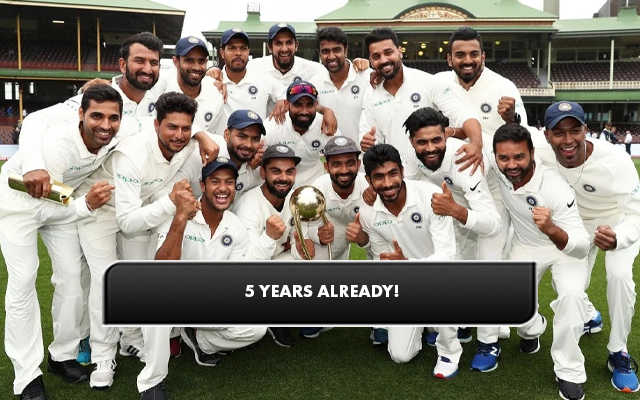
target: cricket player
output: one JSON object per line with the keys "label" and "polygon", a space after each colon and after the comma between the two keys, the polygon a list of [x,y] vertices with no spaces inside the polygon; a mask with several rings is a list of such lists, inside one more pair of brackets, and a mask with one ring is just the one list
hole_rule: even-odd
{"label": "cricket player", "polygon": [[[322,120],[316,111],[318,95],[316,88],[311,83],[304,81],[299,81],[291,84],[287,89],[287,105],[288,109],[285,122],[280,125],[273,120],[266,123],[265,128],[266,132],[265,141],[267,145],[285,145],[291,147],[301,159],[296,178],[294,188],[310,184],[324,173],[323,165],[320,159],[326,143],[330,136],[324,133],[321,128]],[[341,136],[340,129],[334,135]]]}
{"label": "cricket player", "polygon": [[393,145],[401,154],[405,154],[409,143],[402,126],[410,114],[417,109],[427,106],[436,108],[443,112],[454,126],[460,126],[470,139],[470,143],[463,146],[464,156],[456,161],[463,170],[474,164],[473,172],[482,162],[482,139],[480,125],[470,109],[457,97],[446,83],[425,72],[403,66],[402,57],[397,36],[391,28],[375,28],[365,39],[365,44],[369,50],[372,67],[384,81],[371,91],[366,91],[363,101],[363,107],[359,127],[359,134],[361,149],[366,152],[374,143],[385,143]]}
{"label": "cricket player", "polygon": [[[493,144],[496,165],[500,172],[500,187],[503,201],[510,214],[514,232],[509,260],[536,260],[539,283],[547,269],[551,269],[554,288],[558,296],[550,305],[554,312],[553,327],[553,339],[551,351],[560,397],[564,399],[584,399],[582,384],[586,381],[584,358],[579,346],[584,323],[588,318],[584,289],[588,279],[587,256],[589,248],[589,236],[580,218],[574,192],[558,172],[535,162],[532,139],[528,129],[518,124],[513,123],[501,126],[494,135]],[[529,322],[516,330],[521,339],[519,346],[522,353],[533,354],[541,348],[539,338],[546,328],[547,322],[541,314],[536,314]]]}
{"label": "cricket player", "polygon": [[[400,153],[390,144],[378,144],[371,147],[364,155],[363,159],[367,180],[378,196],[373,206],[363,205],[360,210],[360,223],[364,232],[368,234],[374,259],[381,260],[407,260],[444,261],[456,259],[456,241],[452,217],[436,215],[431,207],[431,200],[434,194],[441,193],[440,187],[427,182],[405,181]],[[456,328],[438,328],[439,334],[436,341],[438,357],[433,373],[436,378],[450,379],[458,375],[458,365],[462,350],[457,334]],[[422,349],[422,327],[389,327],[388,332],[388,351],[393,361],[400,363],[407,363]]]}
{"label": "cricket player", "polygon": [[[238,171],[234,163],[226,157],[219,157],[214,161],[206,165],[202,170],[201,190],[203,195],[197,202],[189,190],[180,191],[176,197],[176,213],[172,219],[165,222],[158,229],[158,249],[155,259],[160,260],[228,260],[235,261],[244,260],[249,249],[249,237],[246,228],[235,214],[228,211],[234,200]],[[194,352],[196,363],[205,366],[215,366],[219,361],[218,353],[232,351],[256,343],[266,334],[266,327],[226,327],[224,328],[182,328],[181,333],[184,341]],[[201,238],[202,240],[186,240],[185,237]]]}
{"label": "cricket player", "polygon": [[[637,172],[629,156],[620,148],[598,139],[585,140],[586,128],[585,113],[578,103],[562,101],[552,104],[545,112],[545,136],[548,142],[536,143],[536,153],[547,166],[558,170],[575,192],[578,210],[590,237],[590,246],[588,260],[589,272],[587,284],[599,249],[605,252],[605,262],[607,285],[606,289],[611,329],[607,347],[609,351],[608,366],[613,374],[611,381],[616,389],[623,392],[636,392],[639,388],[637,376],[632,366],[635,362],[628,353],[627,342],[630,333],[636,295],[632,269],[640,248],[640,184]],[[591,302],[588,302],[588,321],[584,327],[586,333],[602,330],[602,318]]]}
{"label": "cricket player", "polygon": [[[37,233],[49,224],[59,225],[58,229],[43,235],[52,257],[54,294],[53,299],[54,341],[49,348],[48,370],[69,382],[76,383],[88,379],[88,372],[76,359],[79,342],[85,333],[81,325],[84,308],[84,301],[81,280],[81,253],[73,244],[78,242],[75,221],[92,217],[110,198],[113,186],[101,180],[89,187],[86,195],[78,196],[67,206],[35,198],[9,188],[8,177],[11,173],[20,175],[25,159],[21,150],[3,166],[0,176],[0,241],[9,276],[6,296],[5,349],[15,369],[14,393],[24,399],[46,399],[40,364],[43,360],[42,328],[35,283],[39,261],[37,247]],[[121,137],[116,138],[121,124],[122,98],[116,90],[106,85],[97,85],[87,90],[82,97],[79,114],[79,122],[58,125],[45,134],[43,166],[50,178],[77,189],[91,173],[100,167]]]}

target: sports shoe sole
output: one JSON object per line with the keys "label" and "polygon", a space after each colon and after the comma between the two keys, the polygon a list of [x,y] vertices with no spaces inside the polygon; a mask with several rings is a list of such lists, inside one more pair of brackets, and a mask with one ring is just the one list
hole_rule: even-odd
{"label": "sports shoe sole", "polygon": [[585,327],[583,331],[583,335],[586,334],[596,334],[602,331],[603,329],[603,325],[599,325],[601,326],[587,327],[589,328]]}
{"label": "sports shoe sole", "polygon": [[89,379],[89,375],[87,374],[81,376],[80,378],[76,379],[71,379],[65,376],[52,368],[48,365],[47,366],[47,370],[51,373],[55,375],[59,376],[65,381],[72,384],[79,383],[83,382]]}
{"label": "sports shoe sole", "polygon": [[270,328],[267,329],[267,330],[276,345],[287,348],[292,347],[291,345],[287,345],[282,343],[277,340],[274,334]]}
{"label": "sports shoe sole", "polygon": [[527,352],[524,351],[520,348],[519,347],[520,352],[524,353],[525,354],[532,354],[537,353],[540,349],[541,347],[539,339],[537,342],[537,346],[533,351]]}
{"label": "sports shoe sole", "polygon": [[372,340],[372,344],[376,346],[389,343],[388,342],[388,340],[384,342],[378,341],[375,340],[375,336],[373,330],[370,334],[370,339]]}
{"label": "sports shoe sole", "polygon": [[106,390],[111,387],[113,383],[113,379],[112,378],[111,382],[105,385],[99,385],[99,386],[90,381],[90,386],[92,389],[99,390]]}
{"label": "sports shoe sole", "polygon": [[314,334],[310,335],[300,335],[305,338],[312,339],[319,337],[321,333],[331,330],[334,327],[324,327],[326,328],[322,328],[321,330]]}
{"label": "sports shoe sole", "polygon": [[450,375],[445,377],[444,375],[439,373],[437,374],[433,374],[434,377],[438,379],[448,380],[451,379],[455,378],[458,375],[459,371],[458,369],[456,372]]}
{"label": "sports shoe sole", "polygon": [[219,361],[215,364],[209,364],[201,362],[198,356],[198,350],[197,345],[198,344],[194,343],[195,338],[192,340],[191,336],[187,334],[185,329],[181,329],[181,336],[185,344],[193,351],[195,360],[197,364],[202,366],[209,367],[216,367],[219,362]]}
{"label": "sports shoe sole", "polygon": [[[563,395],[561,391],[559,389],[558,393],[560,397],[564,400],[571,400]],[[584,400],[585,396],[583,393],[583,396],[577,400]],[[558,384],[558,379],[556,376],[555,380]]]}

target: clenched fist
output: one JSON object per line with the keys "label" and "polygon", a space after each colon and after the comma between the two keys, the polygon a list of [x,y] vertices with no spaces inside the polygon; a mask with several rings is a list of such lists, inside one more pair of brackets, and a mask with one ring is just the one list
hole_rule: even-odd
{"label": "clenched fist", "polygon": [[321,245],[325,246],[328,244],[333,243],[334,239],[334,227],[331,223],[327,221],[328,222],[324,225],[318,228],[318,234],[319,240]]}
{"label": "clenched fist", "polygon": [[187,191],[191,192],[192,191],[190,183],[185,179],[175,183],[171,192],[169,195],[170,200],[177,206],[177,202],[176,197],[177,193],[184,190]]}
{"label": "clenched fist", "polygon": [[555,227],[555,224],[553,223],[550,209],[543,207],[538,206],[533,208],[532,213],[532,217],[534,222],[538,227],[541,232],[549,236],[551,229]]}
{"label": "clenched fist", "polygon": [[284,222],[280,216],[276,215],[271,215],[266,221],[266,230],[265,228],[266,233],[271,239],[276,240],[280,239],[284,233],[286,228]]}
{"label": "clenched fist", "polygon": [[176,211],[176,215],[180,215],[190,219],[194,218],[200,208],[200,205],[198,201],[190,190],[181,190],[176,193],[175,197]]}
{"label": "clenched fist", "polygon": [[85,197],[87,204],[91,210],[95,210],[103,206],[110,200],[112,191],[112,190],[116,189],[114,185],[110,185],[107,181],[100,181],[95,183],[94,183]]}

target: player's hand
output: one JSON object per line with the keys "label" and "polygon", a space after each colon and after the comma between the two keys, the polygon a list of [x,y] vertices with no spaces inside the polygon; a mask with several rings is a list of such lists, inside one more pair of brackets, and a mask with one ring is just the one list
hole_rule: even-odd
{"label": "player's hand", "polygon": [[327,223],[324,225],[318,228],[318,234],[319,240],[321,245],[325,246],[330,243],[334,243],[334,227],[328,220]]}
{"label": "player's hand", "polygon": [[376,127],[372,126],[370,131],[366,133],[365,134],[362,139],[360,144],[361,146],[361,150],[364,152],[368,151],[375,143],[376,138],[375,135],[376,131]]}
{"label": "player's hand", "polygon": [[86,92],[90,87],[101,84],[110,86],[111,85],[111,81],[100,78],[94,78],[83,85],[78,92],[78,94],[81,94]]}
{"label": "player's hand", "polygon": [[497,108],[497,111],[503,120],[507,123],[511,123],[515,122],[515,102],[516,102],[515,98],[504,96],[502,96],[499,101]]}
{"label": "player's hand", "polygon": [[103,206],[110,200],[112,192],[115,188],[115,186],[108,183],[108,181],[100,181],[93,184],[85,198],[88,205],[91,210],[95,210]]}
{"label": "player's hand", "polygon": [[42,169],[31,171],[23,175],[23,181],[26,187],[27,193],[31,196],[37,199],[42,197],[47,198],[51,191],[51,180],[50,176],[47,171]]}
{"label": "player's hand", "polygon": [[443,193],[434,193],[432,196],[431,205],[433,210],[435,214],[443,216],[453,216],[456,210],[459,206],[453,198],[453,195],[446,182],[443,181],[441,186]]}
{"label": "player's hand", "polygon": [[202,131],[193,136],[198,141],[202,163],[204,166],[213,161],[218,157],[219,152],[220,148],[216,142],[212,140],[206,132]]}
{"label": "player's hand", "polygon": [[550,209],[543,207],[537,206],[532,209],[532,217],[534,222],[538,227],[541,232],[547,235],[550,231],[555,225],[553,223]]}
{"label": "player's hand", "polygon": [[606,251],[611,250],[615,250],[617,246],[617,239],[616,234],[609,225],[601,225],[596,228],[594,242],[601,250]]}
{"label": "player's hand", "polygon": [[268,120],[275,119],[277,124],[281,124],[285,122],[286,118],[286,114],[288,111],[288,102],[285,100],[281,100],[276,103],[274,108],[268,118]]}
{"label": "player's hand", "polygon": [[176,202],[176,215],[185,217],[190,220],[196,216],[197,212],[200,208],[200,204],[196,199],[191,191],[187,190],[180,190],[175,194]]}
{"label": "player's hand", "polygon": [[459,171],[463,171],[472,166],[474,167],[471,170],[470,175],[473,175],[479,166],[481,169],[481,171],[484,175],[484,165],[483,158],[482,145],[474,143],[467,143],[460,147],[458,151],[454,154],[457,156],[465,152],[465,155],[454,162],[457,164],[465,163],[459,168]]}
{"label": "player's hand", "polygon": [[370,63],[368,59],[360,58],[356,58],[352,61],[353,65],[356,72],[360,71],[364,71],[370,67]]}
{"label": "player's hand", "polygon": [[302,248],[302,245],[297,231],[295,231],[294,234],[296,249],[301,257],[305,260],[310,260],[314,259],[315,255],[315,247],[313,242],[309,239],[305,239],[304,242],[306,246],[307,250],[309,254],[309,258],[306,256]]}
{"label": "player's hand", "polygon": [[262,137],[260,147],[258,151],[252,158],[249,163],[250,168],[255,170],[256,169],[261,166],[262,162],[262,158],[266,149],[264,137],[263,139]]}
{"label": "player's hand", "polygon": [[402,248],[399,245],[396,239],[394,237],[393,241],[394,251],[390,253],[381,253],[380,255],[380,259],[383,260],[409,260],[404,256]]}
{"label": "player's hand", "polygon": [[266,221],[266,227],[265,231],[267,235],[273,240],[277,240],[281,238],[285,231],[285,224],[281,217],[277,215],[271,215]]}
{"label": "player's hand", "polygon": [[358,244],[360,247],[364,247],[369,241],[368,235],[364,232],[360,223],[360,216],[358,211],[355,217],[355,221],[348,224],[346,230],[345,234],[346,238],[349,242]]}
{"label": "player's hand", "polygon": [[333,136],[336,132],[338,127],[338,123],[335,114],[330,108],[324,107],[323,112],[324,112],[323,117],[321,132],[328,136]]}
{"label": "player's hand", "polygon": [[181,191],[187,191],[192,192],[191,186],[189,182],[185,179],[182,179],[182,180],[175,183],[169,195],[170,200],[171,200],[177,208],[177,193]]}
{"label": "player's hand", "polygon": [[370,85],[375,89],[378,84],[382,83],[382,79],[378,73],[375,70],[370,73]]}
{"label": "player's hand", "polygon": [[363,192],[363,200],[367,205],[372,206],[375,202],[377,198],[377,194],[371,185],[369,185]]}

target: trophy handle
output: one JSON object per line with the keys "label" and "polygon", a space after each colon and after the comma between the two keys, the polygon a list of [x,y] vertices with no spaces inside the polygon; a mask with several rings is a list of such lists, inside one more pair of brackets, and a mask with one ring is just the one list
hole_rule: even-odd
{"label": "trophy handle", "polygon": [[[331,243],[328,243],[327,247],[329,260],[331,261],[332,260],[332,256]],[[324,210],[322,213],[322,218],[325,225],[326,226],[329,222],[326,216]]]}
{"label": "trophy handle", "polygon": [[301,220],[299,211],[296,207],[293,214],[295,225],[295,229],[297,233],[300,240],[302,250],[307,259],[310,260],[312,259],[307,248],[302,231]]}

